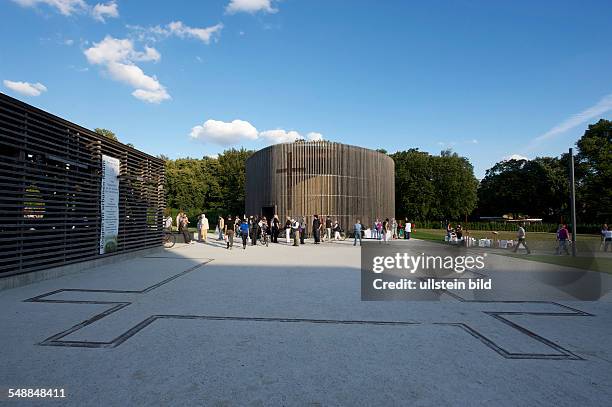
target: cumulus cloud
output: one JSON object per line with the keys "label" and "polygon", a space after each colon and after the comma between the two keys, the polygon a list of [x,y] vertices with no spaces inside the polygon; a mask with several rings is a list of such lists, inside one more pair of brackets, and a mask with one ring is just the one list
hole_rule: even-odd
{"label": "cumulus cloud", "polygon": [[311,132],[306,135],[306,139],[309,141],[321,141],[323,140],[323,136],[321,133],[315,132]]}
{"label": "cumulus cloud", "polygon": [[247,13],[254,14],[258,12],[271,13],[275,13],[279,10],[274,8],[272,4],[274,0],[230,0],[230,3],[227,5],[226,10],[227,13],[232,14],[243,12]]}
{"label": "cumulus cloud", "polygon": [[216,144],[226,146],[249,140],[255,140],[259,137],[257,130],[252,124],[247,121],[239,120],[234,120],[231,122],[225,122],[210,119],[203,123],[203,125],[199,125],[192,128],[190,135],[191,139],[197,139],[210,142]]}
{"label": "cumulus cloud", "polygon": [[119,17],[118,7],[116,1],[111,1],[105,4],[99,3],[94,6],[91,13],[92,13],[93,18],[101,22],[105,22],[105,18],[115,18]]}
{"label": "cumulus cloud", "polygon": [[578,113],[571,116],[555,126],[543,134],[537,137],[532,141],[531,146],[532,147],[544,141],[552,139],[574,128],[582,125],[593,119],[601,117],[606,112],[612,111],[612,94],[608,94],[592,106]]}
{"label": "cumulus cloud", "polygon": [[216,40],[224,26],[220,23],[209,27],[200,28],[187,26],[182,21],[173,21],[164,26],[159,25],[151,27],[144,27],[136,25],[129,25],[128,28],[134,32],[136,32],[138,36],[137,38],[142,41],[156,41],[162,38],[166,38],[171,36],[175,36],[181,38],[193,38],[209,44],[212,39]]}
{"label": "cumulus cloud", "polygon": [[[207,120],[204,124],[193,127],[190,134],[190,138],[198,140],[224,146],[234,145],[246,141],[261,140],[268,143],[273,144],[292,142],[304,139],[299,132],[292,130],[288,131],[281,129],[268,130],[259,132],[249,121],[235,120],[231,122],[226,122],[214,120]],[[311,132],[306,135],[306,139],[310,141],[323,141],[323,134],[315,132]]]}
{"label": "cumulus cloud", "polygon": [[261,138],[273,144],[293,142],[300,139],[303,139],[300,134],[296,131],[287,131],[279,129],[263,131],[259,134]]}
{"label": "cumulus cloud", "polygon": [[160,60],[161,56],[158,51],[150,47],[145,47],[144,51],[136,51],[131,40],[125,39],[116,39],[110,36],[106,36],[102,41],[85,50],[84,53],[89,63],[93,65],[101,65],[112,79],[128,84],[135,89],[132,93],[135,98],[151,103],[158,103],[171,98],[163,85],[159,82],[155,76],[146,75],[140,67],[135,64],[136,61],[152,61],[156,62]]}
{"label": "cumulus cloud", "polygon": [[529,160],[528,158],[522,155],[518,154],[514,154],[504,157],[503,161],[520,160]]}
{"label": "cumulus cloud", "polygon": [[38,82],[37,83],[33,83],[16,81],[4,80],[3,83],[5,87],[14,91],[15,92],[28,96],[38,96],[42,93],[47,91],[47,88],[42,84]]}

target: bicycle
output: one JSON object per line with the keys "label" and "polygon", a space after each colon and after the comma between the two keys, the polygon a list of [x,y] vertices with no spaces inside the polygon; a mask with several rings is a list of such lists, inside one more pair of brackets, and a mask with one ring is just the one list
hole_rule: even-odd
{"label": "bicycle", "polygon": [[170,231],[165,230],[163,234],[162,241],[165,248],[171,248],[175,245],[176,241],[176,236]]}

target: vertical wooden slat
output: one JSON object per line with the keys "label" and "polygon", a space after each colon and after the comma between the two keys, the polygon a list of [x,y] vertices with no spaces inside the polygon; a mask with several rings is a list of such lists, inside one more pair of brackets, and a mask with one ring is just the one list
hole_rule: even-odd
{"label": "vertical wooden slat", "polygon": [[[345,230],[351,230],[353,223],[358,217],[366,227],[370,227],[376,218],[394,217],[395,207],[394,182],[394,162],[387,155],[359,147],[329,142],[306,142],[300,141],[271,146],[258,151],[249,158],[246,165],[247,180],[245,209],[247,214],[260,214],[263,206],[277,205],[277,213],[282,222],[288,216],[306,216],[309,225],[313,214],[317,213],[323,217],[329,216],[339,221]],[[291,183],[293,197],[287,196],[287,186],[288,178]],[[293,162],[289,164],[287,160],[290,154]],[[289,199],[294,199],[290,206]]]}

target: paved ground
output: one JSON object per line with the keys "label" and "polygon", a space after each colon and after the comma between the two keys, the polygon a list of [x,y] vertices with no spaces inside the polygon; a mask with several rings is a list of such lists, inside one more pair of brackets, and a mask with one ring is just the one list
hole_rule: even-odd
{"label": "paved ground", "polygon": [[[216,241],[211,245],[184,245],[149,256],[19,288],[0,292],[0,389],[0,404],[19,405],[123,406],[128,405],[418,405],[500,405],[609,406],[612,395],[612,297],[608,294],[596,302],[561,301],[543,302],[460,301],[450,293],[439,301],[360,302],[359,250],[346,242],[317,246],[311,244],[298,248],[282,245],[225,251]],[[6,400],[6,388],[65,388],[67,398],[60,401],[40,400]],[[490,254],[486,272],[503,274],[503,270],[530,268],[534,263]],[[415,252],[432,249],[436,244],[416,240],[398,243]],[[540,265],[552,271],[555,266]]]}

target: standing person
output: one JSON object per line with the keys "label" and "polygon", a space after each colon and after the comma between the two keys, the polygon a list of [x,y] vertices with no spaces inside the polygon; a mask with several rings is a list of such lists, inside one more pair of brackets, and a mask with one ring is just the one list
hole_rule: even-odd
{"label": "standing person", "polygon": [[609,229],[607,224],[603,224],[601,230],[601,240],[600,249],[603,250],[604,248],[605,243],[606,233],[608,230]]}
{"label": "standing person", "polygon": [[377,239],[380,240],[382,239],[382,221],[381,223],[379,219],[377,219],[376,223]]}
{"label": "standing person", "polygon": [[224,218],[220,215],[218,219],[218,240],[223,240],[224,238],[224,233],[225,223]]}
{"label": "standing person", "polygon": [[392,218],[391,225],[392,223],[392,239],[397,239],[398,237],[398,224],[395,218]]}
{"label": "standing person", "polygon": [[278,217],[279,216],[275,214],[272,220],[272,231],[271,235],[273,244],[274,243],[278,243],[278,237],[280,229],[280,221]]}
{"label": "standing person", "polygon": [[200,239],[205,243],[207,242],[207,234],[209,227],[209,222],[205,214],[201,214],[201,222],[199,230],[200,235]]}
{"label": "standing person", "polygon": [[328,216],[325,221],[326,234],[324,240],[331,241],[332,223],[332,221],[330,217]]}
{"label": "standing person", "polygon": [[320,242],[321,223],[319,219],[318,215],[315,214],[313,217],[313,223],[312,228],[313,232],[314,244],[319,244]]}
{"label": "standing person", "polygon": [[181,209],[177,215],[176,218],[176,222],[177,228],[179,231],[180,233],[181,227],[181,220],[184,215],[185,215],[182,209]]}
{"label": "standing person", "polygon": [[233,242],[235,229],[235,224],[230,214],[227,220],[227,224],[225,225],[224,232],[225,236],[227,240],[227,249],[230,250],[233,248]]}
{"label": "standing person", "polygon": [[[173,221],[171,216],[167,216],[164,220],[164,227],[168,232],[172,232],[172,229]],[[603,239],[602,240],[603,242]]]}
{"label": "standing person", "polygon": [[358,219],[355,224],[354,227],[354,245],[355,247],[358,239],[359,241],[360,247],[362,243],[361,236],[362,230],[362,226],[360,220]]}
{"label": "standing person", "polygon": [[290,238],[292,225],[292,221],[290,217],[287,217],[285,225],[286,243],[289,244],[290,244]]}
{"label": "standing person", "polygon": [[300,231],[299,230],[299,223],[297,220],[293,219],[291,219],[291,228],[293,229],[294,237],[294,241],[293,246],[299,246]]}
{"label": "standing person", "polygon": [[268,243],[269,225],[268,225],[266,217],[263,217],[260,222],[261,237],[265,246],[268,247]]}
{"label": "standing person", "polygon": [[244,251],[246,249],[248,236],[249,236],[249,224],[247,219],[246,216],[245,217],[242,221],[239,228],[242,239],[243,247]]}
{"label": "standing person", "polygon": [[404,239],[410,240],[409,239],[411,238],[412,226],[411,222],[407,221],[404,228]]}
{"label": "standing person", "polygon": [[388,240],[389,223],[389,219],[387,217],[384,222],[383,220],[382,227],[383,241],[387,242]]}
{"label": "standing person", "polygon": [[558,246],[556,252],[557,255],[560,255],[562,250],[568,255],[570,254],[567,245],[569,237],[569,233],[566,225],[559,225],[559,227],[557,233]]}
{"label": "standing person", "polygon": [[526,242],[526,233],[524,228],[524,224],[520,224],[517,233],[517,238],[518,242],[514,248],[513,252],[515,252],[516,253],[518,249],[521,244],[523,245],[527,252],[527,254],[530,254],[530,250],[527,245]]}
{"label": "standing person", "polygon": [[188,228],[189,220],[187,216],[183,212],[183,216],[180,218],[179,223],[179,231],[183,234],[184,240],[186,244],[194,244],[194,243],[191,239],[191,237]]}
{"label": "standing person", "polygon": [[305,244],[306,226],[306,224],[305,217],[303,216],[300,221],[299,234],[300,232],[300,244]]}
{"label": "standing person", "polygon": [[256,246],[259,233],[259,220],[251,216],[250,221],[250,232],[251,244],[252,246]]}

